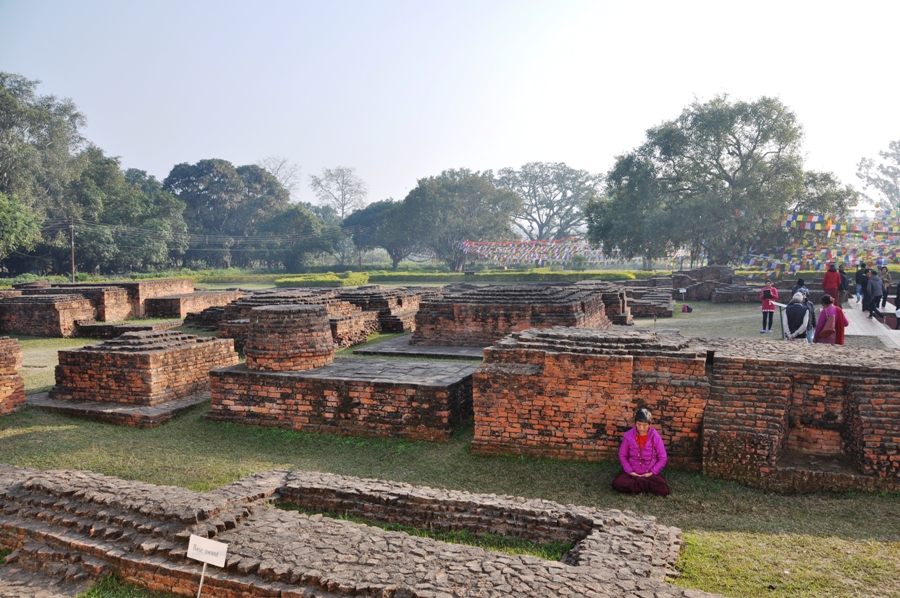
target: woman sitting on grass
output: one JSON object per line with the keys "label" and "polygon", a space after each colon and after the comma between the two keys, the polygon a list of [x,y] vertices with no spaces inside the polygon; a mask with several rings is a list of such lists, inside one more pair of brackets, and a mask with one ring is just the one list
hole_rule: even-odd
{"label": "woman sitting on grass", "polygon": [[660,475],[667,462],[667,454],[661,437],[657,431],[650,426],[651,414],[649,410],[641,408],[637,412],[635,418],[635,427],[625,433],[619,452],[619,458],[624,471],[617,476],[613,482],[613,489],[623,493],[650,493],[664,497],[669,495],[670,490],[664,477]]}

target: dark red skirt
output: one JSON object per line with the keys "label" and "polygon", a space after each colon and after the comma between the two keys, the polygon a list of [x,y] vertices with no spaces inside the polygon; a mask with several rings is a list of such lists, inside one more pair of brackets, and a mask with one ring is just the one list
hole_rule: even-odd
{"label": "dark red skirt", "polygon": [[664,477],[660,475],[653,475],[649,477],[639,477],[633,476],[623,471],[613,480],[613,488],[618,491],[624,493],[631,493],[635,494],[648,493],[664,497],[670,495],[670,489]]}

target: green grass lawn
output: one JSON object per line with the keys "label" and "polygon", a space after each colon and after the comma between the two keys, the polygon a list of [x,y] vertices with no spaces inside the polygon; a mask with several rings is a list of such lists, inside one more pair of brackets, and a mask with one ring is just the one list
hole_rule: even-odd
{"label": "green grass lawn", "polygon": [[[484,493],[507,494],[603,508],[627,509],[658,517],[662,523],[682,528],[685,538],[676,584],[736,597],[789,596],[900,596],[900,493],[780,496],[694,473],[667,471],[673,493],[669,498],[622,496],[611,490],[610,483],[619,468],[613,463],[579,463],[520,458],[480,457],[469,453],[474,425],[470,422],[445,444],[386,439],[349,438],[211,422],[202,419],[208,403],[159,428],[138,429],[84,421],[30,408],[0,420],[0,462],[43,469],[86,469],[114,476],[207,491],[255,472],[276,468],[315,470]],[[756,305],[693,303],[694,312],[656,321],[656,328],[679,328],[686,336],[734,336],[758,339],[759,311]],[[56,350],[96,342],[90,339],[34,339],[22,337],[26,363],[35,367],[23,369],[29,391],[51,384]],[[112,579],[94,588],[89,598],[157,596]],[[655,326],[652,319],[642,319],[637,325]],[[372,342],[397,337],[382,334]]]}

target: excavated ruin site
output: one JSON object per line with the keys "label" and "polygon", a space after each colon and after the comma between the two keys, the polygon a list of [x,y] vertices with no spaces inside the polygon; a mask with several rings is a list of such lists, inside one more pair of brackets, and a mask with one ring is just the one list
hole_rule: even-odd
{"label": "excavated ruin site", "polygon": [[[257,474],[207,493],[122,480],[82,471],[39,471],[0,466],[0,548],[14,551],[8,561],[39,570],[63,570],[75,578],[97,577],[116,571],[125,579],[155,590],[195,596],[200,582],[201,563],[186,558],[189,537],[193,534],[228,544],[225,568],[207,568],[203,592],[225,598],[242,598],[247,596],[336,598],[340,596],[366,596],[372,598],[432,598],[514,596],[545,598],[549,596],[699,598],[713,595],[672,586],[664,580],[675,564],[681,542],[681,530],[661,525],[653,518],[615,510],[607,511],[508,496],[482,495],[312,472],[276,470]],[[309,513],[322,511],[363,516],[371,520],[442,529],[469,530],[478,535],[491,532],[543,542],[556,541],[575,543],[561,562],[449,543]]]}

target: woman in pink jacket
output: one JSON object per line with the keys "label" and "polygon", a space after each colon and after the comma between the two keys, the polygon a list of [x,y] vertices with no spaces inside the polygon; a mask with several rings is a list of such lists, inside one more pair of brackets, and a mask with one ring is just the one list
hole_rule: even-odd
{"label": "woman in pink jacket", "polygon": [[624,471],[617,476],[613,482],[613,489],[625,493],[650,493],[660,496],[668,496],[670,492],[667,482],[660,474],[667,462],[667,454],[660,434],[650,426],[651,414],[648,409],[638,409],[635,418],[635,427],[625,433],[619,452],[619,458]]}

